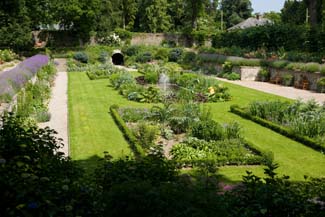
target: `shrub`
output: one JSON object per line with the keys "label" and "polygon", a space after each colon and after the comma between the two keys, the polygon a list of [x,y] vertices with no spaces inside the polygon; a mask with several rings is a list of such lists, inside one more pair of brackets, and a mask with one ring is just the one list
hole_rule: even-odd
{"label": "shrub", "polygon": [[231,74],[224,74],[223,77],[229,80],[240,80],[241,78],[239,74],[234,72],[229,73]]}
{"label": "shrub", "polygon": [[140,122],[133,130],[133,132],[141,145],[142,145],[143,148],[148,151],[154,144],[155,139],[156,139],[159,134],[159,128],[157,125],[153,125],[147,122]]}
{"label": "shrub", "polygon": [[132,75],[128,72],[118,72],[120,73],[112,74],[110,77],[110,82],[112,86],[116,89],[119,89],[123,84],[127,84],[129,85],[135,83],[135,81]]}
{"label": "shrub", "polygon": [[109,56],[108,58],[108,52],[104,51],[101,51],[98,59],[101,63],[105,64],[108,60]]}
{"label": "shrub", "polygon": [[144,76],[144,80],[149,84],[157,84],[159,79],[159,74],[155,71],[148,71],[146,72],[145,72]]}
{"label": "shrub", "polygon": [[293,82],[293,80],[294,76],[290,74],[284,74],[282,77],[282,81],[283,85],[288,86],[292,86]]}
{"label": "shrub", "polygon": [[200,121],[194,124],[192,128],[191,135],[199,139],[203,139],[207,141],[216,140],[222,140],[224,137],[224,130],[222,126],[216,122],[210,119],[211,120]]}
{"label": "shrub", "polygon": [[97,40],[99,44],[111,46],[120,46],[121,44],[121,39],[117,34],[113,33],[113,34],[108,35],[98,39]]}
{"label": "shrub", "polygon": [[183,53],[183,49],[179,48],[175,48],[171,50],[170,50],[168,58],[168,61],[173,62],[179,62],[181,60]]}
{"label": "shrub", "polygon": [[321,77],[323,78],[318,79],[317,84],[317,91],[321,93],[325,93],[325,77]]}
{"label": "shrub", "polygon": [[132,32],[129,31],[121,28],[116,28],[114,31],[115,34],[119,36],[120,39],[126,42],[126,44],[129,44],[132,38]]}
{"label": "shrub", "polygon": [[154,59],[159,60],[167,61],[168,59],[168,49],[164,48],[161,48],[157,49],[157,50],[154,56]]}
{"label": "shrub", "polygon": [[316,63],[307,63],[303,65],[301,69],[304,71],[309,72],[320,72],[321,66],[320,64]]}
{"label": "shrub", "polygon": [[270,76],[270,74],[267,68],[261,68],[259,71],[258,75],[258,79],[263,82],[265,82],[269,80]]}
{"label": "shrub", "polygon": [[222,72],[225,73],[231,73],[232,72],[233,66],[231,62],[230,61],[226,61],[222,66]]}
{"label": "shrub", "polygon": [[136,57],[136,62],[145,63],[152,61],[152,54],[149,52],[145,52],[143,53],[139,53]]}
{"label": "shrub", "polygon": [[187,64],[195,65],[193,64],[195,64],[197,60],[197,56],[195,52],[186,52],[185,51],[184,56],[182,60],[182,63]]}
{"label": "shrub", "polygon": [[78,52],[74,54],[73,58],[78,61],[83,63],[87,63],[89,58],[88,59],[88,55],[86,53],[82,52]]}
{"label": "shrub", "polygon": [[17,58],[18,57],[17,54],[16,54],[12,51],[8,49],[3,49],[5,50],[0,50],[0,63],[1,61],[8,62],[9,62]]}
{"label": "shrub", "polygon": [[134,46],[129,46],[126,48],[122,50],[124,54],[126,54],[128,56],[135,56],[139,53],[140,49],[140,47],[138,46],[132,45]]}

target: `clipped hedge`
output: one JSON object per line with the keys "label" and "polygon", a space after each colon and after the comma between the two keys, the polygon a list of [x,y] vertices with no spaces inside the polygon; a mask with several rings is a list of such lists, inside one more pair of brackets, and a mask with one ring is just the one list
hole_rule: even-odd
{"label": "clipped hedge", "polygon": [[112,105],[110,108],[110,113],[112,116],[115,122],[119,128],[122,132],[125,138],[128,142],[130,145],[131,150],[134,152],[135,157],[140,158],[146,155],[145,154],[145,153],[141,146],[138,142],[137,138],[134,135],[129,129],[126,125],[124,121],[117,111],[119,107],[116,105]]}
{"label": "clipped hedge", "polygon": [[317,151],[325,152],[325,148],[314,140],[308,137],[297,134],[291,130],[287,128],[264,119],[254,116],[250,115],[237,105],[233,105],[229,108],[231,112],[249,120],[253,121],[276,132],[281,134],[287,137],[303,144]]}

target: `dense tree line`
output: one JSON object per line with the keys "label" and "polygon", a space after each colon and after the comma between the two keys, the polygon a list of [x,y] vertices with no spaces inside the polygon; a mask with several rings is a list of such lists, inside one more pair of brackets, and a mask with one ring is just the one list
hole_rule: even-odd
{"label": "dense tree line", "polygon": [[79,37],[86,37],[96,32],[100,35],[111,31],[117,28],[122,28],[130,31],[143,32],[181,32],[204,31],[212,32],[221,28],[220,17],[220,9],[224,10],[224,18],[226,27],[235,24],[250,16],[252,11],[250,0],[236,0],[236,4],[229,0],[220,1],[216,0],[27,0],[2,0],[0,3],[0,35],[3,39],[0,46],[15,46],[20,48],[31,44],[31,31],[36,30],[43,26],[58,24],[60,28],[76,31]]}

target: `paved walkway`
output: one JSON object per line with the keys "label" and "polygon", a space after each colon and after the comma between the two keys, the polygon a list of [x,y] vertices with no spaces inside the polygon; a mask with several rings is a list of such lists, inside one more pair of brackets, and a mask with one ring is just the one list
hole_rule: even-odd
{"label": "paved walkway", "polygon": [[65,154],[65,156],[69,156],[69,149],[68,126],[68,105],[67,107],[68,99],[68,79],[66,67],[66,59],[56,59],[54,60],[57,64],[57,74],[54,85],[52,88],[52,96],[49,105],[49,111],[51,114],[51,118],[49,122],[39,124],[40,127],[44,127],[48,126],[58,132],[57,137],[63,139],[64,146],[59,150]]}
{"label": "paved walkway", "polygon": [[325,94],[323,93],[318,93],[306,90],[303,90],[292,87],[289,87],[278,85],[273,84],[265,82],[251,81],[231,81],[224,79],[220,78],[216,78],[219,80],[230,83],[235,84],[246,87],[264,92],[269,93],[276,95],[281,96],[292,99],[299,99],[303,101],[307,101],[313,99],[317,102],[321,104],[325,102]]}

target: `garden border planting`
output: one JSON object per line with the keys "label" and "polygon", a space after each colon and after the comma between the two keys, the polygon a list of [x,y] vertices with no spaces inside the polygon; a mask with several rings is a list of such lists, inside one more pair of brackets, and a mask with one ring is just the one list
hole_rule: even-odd
{"label": "garden border planting", "polygon": [[240,116],[246,119],[253,121],[278,133],[303,144],[317,151],[324,152],[325,148],[323,147],[318,143],[312,139],[308,137],[299,135],[295,133],[291,130],[280,125],[274,123],[270,121],[254,116],[251,115],[246,112],[237,105],[233,105],[229,108],[231,112]]}
{"label": "garden border planting", "polygon": [[140,144],[138,144],[138,140],[136,138],[126,125],[125,123],[119,114],[117,110],[120,107],[117,105],[113,105],[109,107],[110,113],[114,120],[117,125],[130,145],[130,147],[133,152],[137,158],[143,157],[145,155],[143,150]]}
{"label": "garden border planting", "polygon": [[[199,166],[203,164],[212,164],[217,166],[234,165],[265,165],[273,161],[274,156],[272,151],[265,151],[260,148],[253,143],[248,141],[244,139],[241,139],[245,147],[250,150],[257,155],[256,158],[246,163],[234,162],[229,163],[221,162],[217,160],[172,160],[184,167],[188,167]],[[127,126],[117,110],[120,107],[117,105],[111,105],[110,108],[110,113],[118,127],[119,128],[130,145],[131,151],[132,149],[137,159],[145,156],[144,150],[139,143],[138,139],[135,136]]]}

